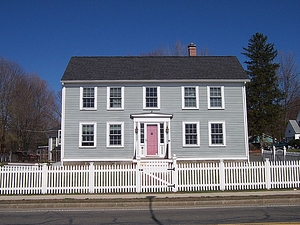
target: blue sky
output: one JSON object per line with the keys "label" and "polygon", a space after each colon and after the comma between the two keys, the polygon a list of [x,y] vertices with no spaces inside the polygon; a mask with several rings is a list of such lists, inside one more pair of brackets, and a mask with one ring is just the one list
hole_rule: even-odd
{"label": "blue sky", "polygon": [[0,56],[18,62],[28,72],[36,72],[42,79],[47,80],[55,91],[59,91],[61,87],[60,80],[71,56],[116,56],[139,55],[161,46],[172,46],[178,39],[183,44],[187,45],[192,42],[196,44],[198,48],[207,48],[216,55],[236,55],[245,68],[242,47],[247,47],[248,41],[254,33],[259,32],[268,36],[268,41],[275,44],[276,49],[286,52],[294,51],[298,64],[300,59],[300,12],[300,1],[283,0],[236,1],[212,0],[208,1],[196,0],[107,0],[48,0],[0,0]]}

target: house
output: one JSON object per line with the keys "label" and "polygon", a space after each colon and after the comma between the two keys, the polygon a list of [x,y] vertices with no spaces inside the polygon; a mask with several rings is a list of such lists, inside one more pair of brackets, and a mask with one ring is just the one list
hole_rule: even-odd
{"label": "house", "polygon": [[133,162],[137,159],[169,159],[174,155],[180,160],[249,160],[245,84],[250,80],[236,57],[232,56],[196,56],[196,46],[192,43],[189,47],[189,56],[108,57],[72,57],[69,62],[61,80],[62,86],[62,126],[61,159],[63,164],[95,162]]}
{"label": "house", "polygon": [[59,126],[55,126],[57,127],[53,127],[48,130],[47,129],[46,135],[48,139],[48,147],[47,145],[48,153],[48,160],[51,161],[57,162],[61,160],[61,127]]}
{"label": "house", "polygon": [[292,140],[300,139],[300,110],[299,112],[296,120],[289,120],[285,133],[285,138],[286,142],[290,142]]}

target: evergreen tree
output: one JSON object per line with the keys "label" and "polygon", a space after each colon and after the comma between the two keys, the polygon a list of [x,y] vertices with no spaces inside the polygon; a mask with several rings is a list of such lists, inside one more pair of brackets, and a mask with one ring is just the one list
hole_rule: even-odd
{"label": "evergreen tree", "polygon": [[260,33],[255,33],[248,42],[248,48],[242,48],[246,51],[242,54],[248,57],[250,61],[244,61],[247,65],[247,72],[250,78],[251,82],[247,84],[247,106],[248,114],[249,136],[256,136],[260,137],[260,141],[262,145],[262,134],[268,134],[274,137],[279,137],[279,124],[281,120],[282,106],[279,104],[283,96],[279,88],[278,78],[276,72],[279,67],[279,64],[273,62],[277,55],[277,50],[274,49],[274,44],[267,43],[267,37]]}

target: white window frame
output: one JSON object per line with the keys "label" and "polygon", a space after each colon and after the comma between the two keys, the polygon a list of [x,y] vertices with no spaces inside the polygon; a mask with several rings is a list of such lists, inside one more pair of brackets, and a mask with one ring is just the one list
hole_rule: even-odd
{"label": "white window frame", "polygon": [[[107,87],[107,110],[124,110],[124,87],[122,86],[111,86]],[[111,107],[110,104],[110,89],[112,88],[121,88],[121,107]]]}
{"label": "white window frame", "polygon": [[[208,109],[225,109],[224,91],[224,86],[207,86],[207,90],[208,104]],[[211,107],[210,97],[211,99],[210,93],[210,89],[213,88],[221,88],[221,100],[222,106],[220,107]]]}
{"label": "white window frame", "polygon": [[[144,86],[143,89],[143,109],[160,109],[160,86]],[[146,88],[157,88],[157,107],[146,107]]]}
{"label": "white window frame", "polygon": [[[209,129],[209,146],[214,147],[222,147],[226,146],[226,130],[225,121],[209,121],[208,125]],[[211,124],[222,124],[222,128],[223,140],[223,144],[214,144],[212,143],[212,139]]]}
{"label": "white window frame", "polygon": [[[82,148],[95,148],[97,145],[97,123],[95,122],[80,122],[79,125],[79,147]],[[92,146],[83,146],[82,143],[82,129],[83,125],[93,125],[94,127],[94,145]]]}
{"label": "white window frame", "polygon": [[[97,87],[90,87],[86,86],[88,87],[80,87],[80,110],[97,110]],[[94,88],[94,107],[83,107],[83,92],[84,88]]]}
{"label": "white window frame", "polygon": [[[182,109],[199,109],[199,87],[197,86],[183,86],[181,87],[182,95]],[[195,92],[196,96],[195,95],[196,101],[196,106],[194,107],[186,107],[185,104],[185,88],[195,88]]]}
{"label": "white window frame", "polygon": [[[182,122],[182,135],[183,143],[183,147],[200,147],[200,123],[198,122]],[[188,124],[196,124],[197,126],[197,144],[186,144],[186,140],[185,125]]]}
{"label": "white window frame", "polygon": [[[124,147],[124,122],[107,122],[106,140],[106,146],[109,148],[117,148]],[[121,125],[121,145],[110,145],[110,125]]]}

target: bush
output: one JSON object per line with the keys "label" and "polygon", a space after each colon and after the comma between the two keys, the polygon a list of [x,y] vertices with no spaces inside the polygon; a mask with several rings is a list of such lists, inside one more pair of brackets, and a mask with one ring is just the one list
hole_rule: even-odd
{"label": "bush", "polygon": [[300,139],[295,139],[297,140],[291,140],[288,144],[293,147],[296,148],[300,148]]}

